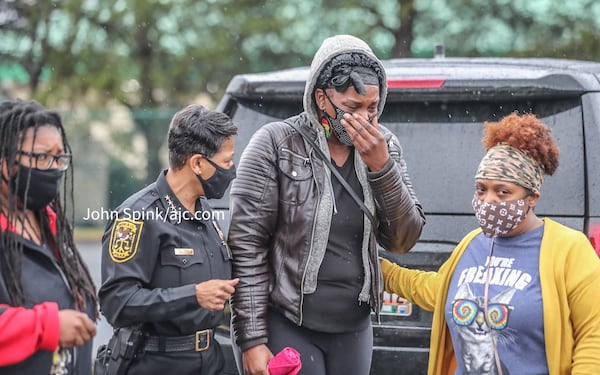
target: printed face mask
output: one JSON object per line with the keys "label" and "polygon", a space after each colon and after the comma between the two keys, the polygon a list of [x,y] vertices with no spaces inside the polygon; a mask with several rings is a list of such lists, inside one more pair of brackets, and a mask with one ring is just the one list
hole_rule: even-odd
{"label": "printed face mask", "polygon": [[198,174],[197,176],[203,187],[207,199],[218,199],[222,198],[231,181],[236,177],[236,172],[235,165],[228,169],[222,168],[211,160],[207,158],[205,159],[216,169],[214,175],[205,180]]}
{"label": "printed face mask", "polygon": [[480,226],[487,237],[505,237],[508,233],[519,225],[528,213],[524,199],[519,199],[514,201],[496,202],[485,202],[481,200],[475,195],[472,200],[472,204],[475,214]]}
{"label": "printed face mask", "polygon": [[[45,207],[58,195],[60,187],[60,183],[64,173],[65,172],[57,169],[42,170],[19,166],[19,170],[15,175],[10,178],[10,186],[12,193],[18,197],[27,209],[36,211]],[[26,187],[29,181],[29,188]]]}
{"label": "printed face mask", "polygon": [[346,112],[341,109],[334,104],[331,100],[327,94],[325,94],[328,100],[333,107],[336,113],[336,118],[331,118],[327,112],[324,112],[327,120],[333,129],[340,142],[348,146],[353,146],[352,140],[351,140],[349,135],[346,130],[341,123],[341,120]]}

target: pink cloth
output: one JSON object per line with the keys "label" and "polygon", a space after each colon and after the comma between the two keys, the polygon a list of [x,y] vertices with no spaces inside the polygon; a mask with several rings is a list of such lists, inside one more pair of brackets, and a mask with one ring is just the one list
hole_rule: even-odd
{"label": "pink cloth", "polygon": [[296,349],[289,347],[285,347],[270,360],[268,364],[269,375],[297,375],[301,368],[301,364],[300,355]]}

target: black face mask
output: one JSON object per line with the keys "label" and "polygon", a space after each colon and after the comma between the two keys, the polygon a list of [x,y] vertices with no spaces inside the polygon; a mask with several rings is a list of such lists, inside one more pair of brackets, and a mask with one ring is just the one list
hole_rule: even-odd
{"label": "black face mask", "polygon": [[340,108],[336,105],[329,99],[329,95],[323,90],[327,99],[332,106],[335,111],[335,118],[329,117],[329,113],[325,112],[325,115],[335,134],[341,142],[347,146],[352,146],[352,139],[350,139],[350,136],[344,127],[341,122],[344,115],[347,112]]}
{"label": "black face mask", "polygon": [[[341,123],[341,121],[345,113],[350,113],[341,109],[334,104],[324,90],[325,96],[333,107],[336,113],[336,117],[334,118],[330,117],[328,113],[324,111],[327,120],[335,132],[337,137],[342,144],[349,146],[353,146],[353,143],[347,131]],[[372,119],[368,119],[369,123],[372,123]]]}
{"label": "black face mask", "polygon": [[207,179],[206,180],[201,177],[201,175],[196,175],[202,184],[205,193],[206,199],[217,199],[222,198],[224,194],[232,180],[236,177],[236,172],[235,165],[228,169],[223,168],[218,165],[211,160],[207,158],[205,159],[216,169],[214,175]]}
{"label": "black face mask", "polygon": [[[15,175],[10,178],[9,185],[12,193],[16,195],[24,205],[26,209],[36,211],[45,207],[58,195],[60,188],[60,184],[64,171],[56,169],[42,170],[21,166],[19,166],[19,170]],[[28,178],[29,180],[29,188],[27,189]]]}
{"label": "black face mask", "polygon": [[346,112],[335,105],[331,100],[327,94],[325,94],[326,98],[328,99],[330,103],[333,107],[336,113],[336,117],[334,118],[330,117],[328,113],[324,112],[327,119],[329,123],[333,129],[337,137],[342,144],[349,146],[353,146],[352,141],[348,133],[344,127],[341,123],[343,117]]}

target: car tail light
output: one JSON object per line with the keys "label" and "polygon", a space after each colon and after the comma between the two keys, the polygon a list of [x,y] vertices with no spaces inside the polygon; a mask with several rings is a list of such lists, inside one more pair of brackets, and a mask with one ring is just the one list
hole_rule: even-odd
{"label": "car tail light", "polygon": [[599,256],[600,256],[600,222],[596,221],[598,222],[594,222],[590,223],[588,232],[588,236],[591,243],[594,249]]}
{"label": "car tail light", "polygon": [[388,89],[402,88],[406,89],[409,88],[440,88],[444,84],[445,80],[443,79],[387,79]]}

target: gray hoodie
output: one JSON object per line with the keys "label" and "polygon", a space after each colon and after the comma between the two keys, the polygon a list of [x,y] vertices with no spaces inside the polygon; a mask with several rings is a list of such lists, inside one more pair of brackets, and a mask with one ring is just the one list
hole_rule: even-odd
{"label": "gray hoodie", "polygon": [[[320,122],[314,94],[319,76],[328,63],[336,56],[342,54],[356,52],[362,53],[370,57],[380,66],[381,76],[379,85],[380,95],[380,100],[378,104],[378,114],[382,114],[387,94],[387,85],[384,67],[365,42],[351,35],[337,35],[325,39],[315,55],[311,64],[309,76],[306,85],[303,100],[303,105],[311,126],[319,134],[318,139],[319,146],[326,156],[330,157],[329,150],[322,126]],[[312,250],[304,280],[304,293],[313,293],[316,289],[318,272],[326,250],[332,217],[335,207],[332,188],[324,190],[316,217],[316,228],[323,229],[314,234]],[[369,293],[372,270],[369,266],[368,252],[369,246],[369,238],[371,231],[371,223],[365,215],[363,228],[364,228],[362,249],[364,269],[365,274],[363,287],[359,296],[359,301],[368,302],[370,297]],[[375,204],[369,185],[366,166],[358,153],[354,153],[357,176],[363,188],[364,200],[365,205],[371,213],[375,211]],[[330,171],[326,170],[329,179],[331,179]],[[306,143],[307,149],[311,146]]]}
{"label": "gray hoodie", "polygon": [[381,67],[382,79],[379,84],[380,94],[380,100],[378,106],[379,115],[381,115],[384,107],[387,94],[387,85],[384,68],[380,61],[374,54],[369,46],[362,40],[350,35],[336,35],[325,39],[315,55],[311,64],[310,69],[309,77],[306,83],[303,100],[304,109],[307,113],[312,124],[319,124],[319,118],[314,93],[318,77],[323,69],[332,58],[343,53],[359,52],[369,56]]}
{"label": "gray hoodie", "polygon": [[[302,325],[304,296],[315,292],[320,268],[326,251],[332,218],[336,211],[330,170],[324,166],[308,141],[292,129],[291,124],[313,132],[318,146],[329,159],[329,150],[313,96],[319,75],[336,55],[352,52],[359,52],[371,57],[370,66],[379,66],[380,91],[379,114],[383,111],[387,91],[385,74],[382,64],[363,41],[349,35],[340,35],[326,39],[314,57],[304,96],[305,111],[300,115],[265,125],[255,133],[243,152],[237,170],[237,177],[232,184],[230,198],[230,210],[231,218],[228,241],[233,254],[233,275],[241,279],[232,298],[232,324],[236,340],[243,350],[268,341],[267,318],[267,306],[273,307],[294,323]],[[362,188],[365,206],[375,215],[376,227],[363,215],[362,257],[364,274],[364,283],[358,296],[359,303],[368,303],[377,312],[379,308],[382,288],[377,249],[377,242],[385,249],[398,252],[407,252],[417,240],[425,222],[422,211],[412,187],[400,145],[395,135],[380,125],[391,158],[381,171],[370,172],[358,153],[354,153],[355,172]]]}

